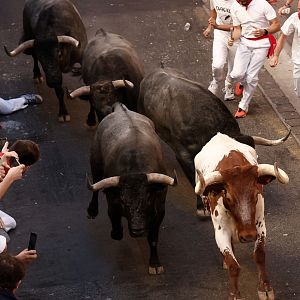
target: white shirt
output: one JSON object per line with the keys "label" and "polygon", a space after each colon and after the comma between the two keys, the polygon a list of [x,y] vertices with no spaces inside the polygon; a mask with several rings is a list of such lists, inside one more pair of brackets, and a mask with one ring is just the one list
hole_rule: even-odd
{"label": "white shirt", "polygon": [[297,64],[300,64],[300,21],[298,16],[298,12],[295,12],[285,21],[281,28],[282,33],[287,36],[294,34],[293,38],[292,47],[292,61]]}
{"label": "white shirt", "polygon": [[242,26],[242,37],[246,37],[241,39],[243,43],[248,44],[251,46],[255,44],[256,47],[269,47],[270,45],[268,38],[252,41],[245,39],[246,38],[256,38],[251,32],[256,28],[260,28],[264,29],[270,26],[268,22],[276,18],[276,12],[273,8],[267,1],[263,0],[252,0],[249,5],[247,9],[236,1],[232,4],[231,9],[231,13],[233,21],[233,26]]}
{"label": "white shirt", "polygon": [[[214,8],[217,14],[216,23],[219,25],[228,25],[232,24],[232,20],[230,8],[235,0],[211,0],[210,3],[210,9],[213,10]],[[221,34],[226,35],[226,37],[230,37],[230,32],[228,31],[224,31],[216,29],[220,35]]]}

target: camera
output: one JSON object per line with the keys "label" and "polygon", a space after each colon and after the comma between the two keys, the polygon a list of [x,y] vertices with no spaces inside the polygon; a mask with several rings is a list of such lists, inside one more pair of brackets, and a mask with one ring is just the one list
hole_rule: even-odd
{"label": "camera", "polygon": [[30,235],[30,237],[28,245],[28,250],[35,250],[37,238],[37,233],[33,232],[31,232]]}
{"label": "camera", "polygon": [[19,160],[15,157],[11,157],[10,160],[10,166],[13,167],[19,166],[20,164]]}

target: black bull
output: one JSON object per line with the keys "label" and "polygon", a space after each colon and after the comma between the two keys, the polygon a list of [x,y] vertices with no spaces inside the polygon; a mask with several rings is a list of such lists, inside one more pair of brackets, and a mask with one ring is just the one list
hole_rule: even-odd
{"label": "black bull", "polygon": [[69,121],[70,117],[67,111],[64,101],[64,91],[62,87],[62,73],[69,72],[75,63],[81,63],[82,55],[87,43],[87,38],[85,29],[79,13],[73,4],[67,0],[26,0],[23,12],[23,34],[20,41],[20,45],[14,50],[9,52],[5,47],[6,53],[10,56],[15,56],[23,52],[32,56],[34,61],[34,69],[33,67],[34,79],[37,82],[42,82],[42,76],[39,67],[38,62],[40,62],[45,74],[47,85],[55,90],[56,95],[59,101],[59,121]]}
{"label": "black bull", "polygon": [[108,206],[108,212],[112,225],[111,237],[117,241],[123,238],[123,229],[121,221],[122,215],[127,219],[130,236],[137,237],[148,233],[148,240],[150,251],[149,274],[158,274],[163,272],[163,267],[160,263],[157,253],[157,248],[159,228],[165,214],[165,202],[167,191],[167,185],[176,185],[176,180],[166,175],[159,138],[155,132],[154,126],[151,120],[144,116],[129,110],[119,102],[115,107],[114,112],[105,117],[99,125],[91,149],[90,161],[94,184],[88,187],[94,192],[88,208],[88,213],[91,218],[95,218],[98,213],[98,191],[103,190],[106,195]]}
{"label": "black bull", "polygon": [[[286,140],[289,135],[279,140],[269,140],[259,137],[245,135],[241,133],[238,123],[222,101],[198,83],[187,79],[186,75],[174,69],[168,68],[160,68],[147,75],[142,81],[140,87],[140,92],[138,104],[138,111],[151,119],[154,123],[156,130],[161,138],[174,150],[176,157],[189,181],[194,187],[195,183],[195,177],[194,158],[206,143],[218,132],[226,134],[240,142],[250,145],[254,148],[256,144],[266,145],[270,146],[279,144]],[[203,209],[202,202],[198,201],[198,208]]]}
{"label": "black bull", "polygon": [[[123,37],[117,34],[106,32],[101,28],[94,38],[90,40],[84,52],[82,62],[82,77],[86,86],[79,88],[71,93],[72,98],[85,95],[88,95],[90,103],[90,110],[87,121],[87,125],[92,126],[96,125],[96,120],[95,111],[99,122],[108,114],[110,113],[112,104],[119,101],[123,103],[131,110],[136,111],[140,85],[140,83],[144,75],[143,65],[136,52],[132,44]],[[118,82],[125,80],[120,84]]]}

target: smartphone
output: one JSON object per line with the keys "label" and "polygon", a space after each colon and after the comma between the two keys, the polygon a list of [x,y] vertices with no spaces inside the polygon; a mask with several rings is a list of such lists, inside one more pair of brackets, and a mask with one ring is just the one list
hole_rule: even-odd
{"label": "smartphone", "polygon": [[14,157],[13,157],[11,158],[10,159],[10,165],[11,167],[15,167],[20,165],[20,163],[18,159]]}
{"label": "smartphone", "polygon": [[37,233],[33,232],[32,233],[31,231],[30,236],[28,247],[28,250],[35,250],[37,238]]}

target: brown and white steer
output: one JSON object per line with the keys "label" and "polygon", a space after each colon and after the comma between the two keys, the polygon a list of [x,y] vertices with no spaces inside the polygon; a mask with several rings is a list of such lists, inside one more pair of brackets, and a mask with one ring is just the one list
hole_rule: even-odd
{"label": "brown and white steer", "polygon": [[255,241],[254,254],[254,259],[257,265],[259,273],[259,282],[258,291],[259,299],[274,299],[274,292],[267,275],[265,264],[265,253],[266,231],[264,212],[264,198],[262,194],[262,185],[267,184],[276,178],[282,183],[288,183],[289,179],[287,174],[276,165],[258,164],[256,150],[245,144],[240,143],[224,134],[218,133],[208,142],[196,156],[194,160],[196,172],[196,183],[195,190],[196,194],[205,197],[210,207],[211,215],[215,231],[215,237],[217,244],[224,259],[224,265],[228,268],[230,283],[230,293],[229,300],[241,299],[240,292],[238,288],[238,278],[240,271],[240,266],[234,254],[232,241],[239,241],[243,243]]}

